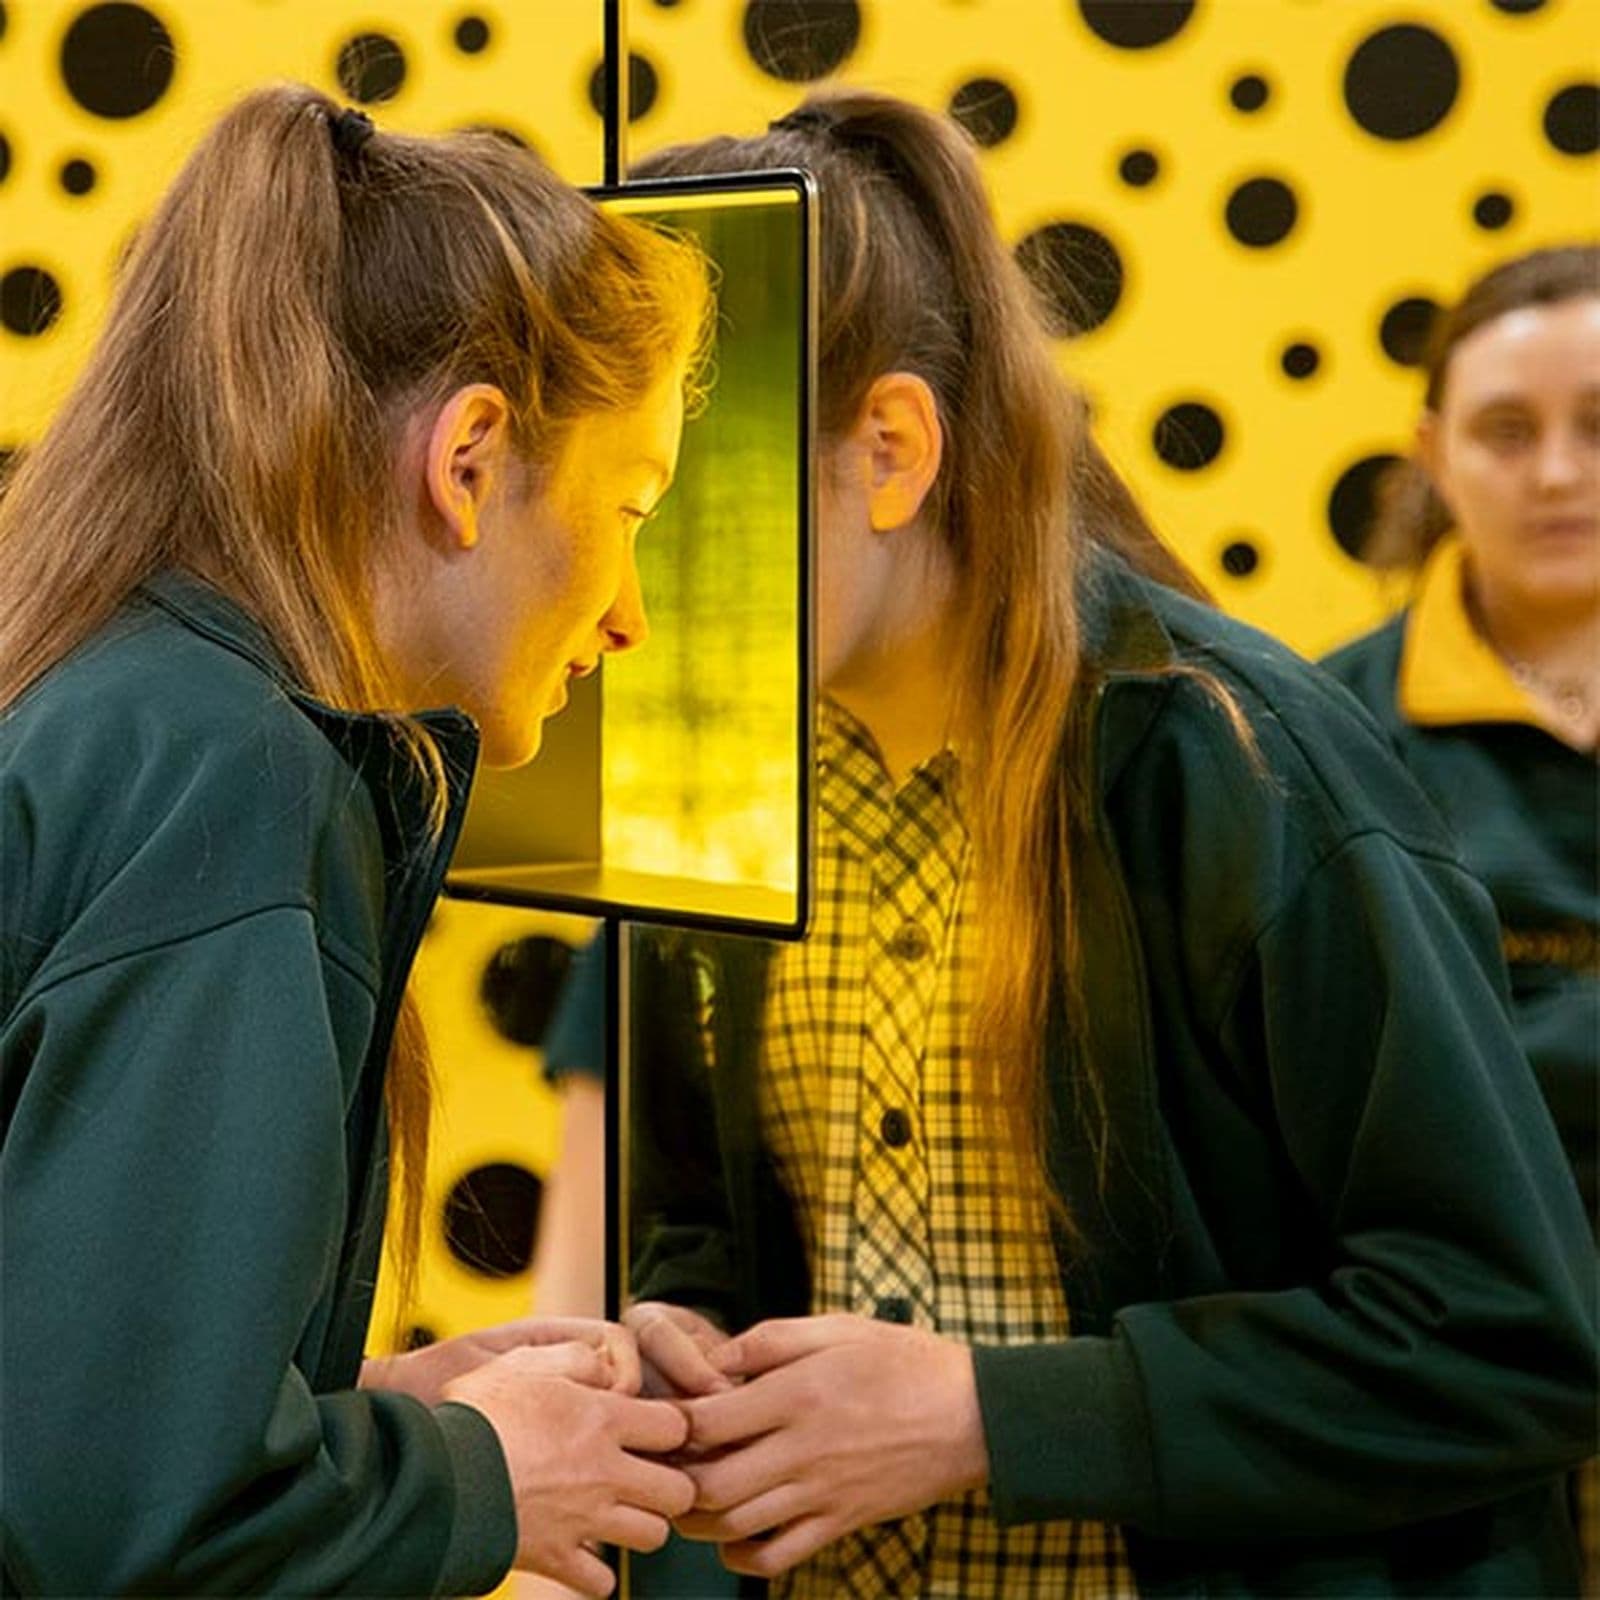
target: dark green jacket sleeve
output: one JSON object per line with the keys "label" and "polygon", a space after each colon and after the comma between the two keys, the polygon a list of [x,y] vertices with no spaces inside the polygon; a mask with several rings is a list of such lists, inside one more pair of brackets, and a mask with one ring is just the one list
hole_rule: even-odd
{"label": "dark green jacket sleeve", "polygon": [[398,1594],[481,1592],[498,1581],[511,1561],[514,1519],[500,1446],[485,1419],[466,1407],[429,1408],[393,1393],[313,1393],[295,1353],[316,1344],[348,1217],[345,1110],[374,1010],[370,980],[348,953],[328,946],[305,906],[278,903],[158,944],[103,950],[73,969],[44,971],[7,1021],[7,1083],[22,1085],[8,1116],[0,1194],[0,1433],[3,1437],[3,1548],[8,1584],[24,1592],[67,1594],[248,1592]]}
{"label": "dark green jacket sleeve", "polygon": [[1350,838],[1313,867],[1243,952],[1217,1027],[1244,1103],[1254,1089],[1316,1230],[1306,1240],[1305,1280],[1124,1307],[1107,1337],[976,1352],[997,1509],[1005,1521],[1084,1515],[1127,1523],[1155,1535],[1215,1538],[1330,1534],[1404,1524],[1510,1494],[1592,1453],[1595,1427],[1594,1259],[1577,1199],[1535,1084],[1508,1031],[1490,907],[1480,887],[1453,862],[1412,852],[1378,831]]}

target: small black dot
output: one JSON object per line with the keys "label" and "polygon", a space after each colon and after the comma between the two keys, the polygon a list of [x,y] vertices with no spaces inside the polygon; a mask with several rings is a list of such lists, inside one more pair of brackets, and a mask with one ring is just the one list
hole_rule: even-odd
{"label": "small black dot", "polygon": [[9,173],[11,165],[11,148],[8,140],[4,134],[0,134],[0,182],[3,182]]}
{"label": "small black dot", "polygon": [[62,309],[63,297],[58,281],[45,269],[30,264],[9,269],[0,280],[0,325],[17,335],[32,336],[45,332],[57,319]]}
{"label": "small black dot", "polygon": [[1078,0],[1079,10],[1087,26],[1104,41],[1119,48],[1140,49],[1163,44],[1175,36],[1190,21],[1195,9],[1195,0]]}
{"label": "small black dot", "polygon": [[167,91],[174,75],[175,59],[173,40],[164,24],[144,6],[120,2],[90,6],[74,19],[61,44],[60,67],[68,92],[86,110],[105,119],[127,119],[149,110]]}
{"label": "small black dot", "polygon": [[1225,441],[1225,429],[1220,417],[1211,407],[1203,403],[1190,401],[1177,404],[1167,409],[1156,422],[1152,434],[1152,442],[1157,455],[1168,465],[1181,471],[1197,471],[1211,464],[1222,451]]}
{"label": "small black dot", "polygon": [[59,180],[63,189],[70,195],[81,196],[88,193],[95,187],[98,175],[92,163],[82,158],[74,158],[64,163],[60,169]]}
{"label": "small black dot", "polygon": [[1361,559],[1371,532],[1381,480],[1400,458],[1392,454],[1376,454],[1358,459],[1341,474],[1330,495],[1327,507],[1328,524],[1340,546],[1353,557]]}
{"label": "small black dot", "polygon": [[1442,36],[1426,27],[1406,24],[1385,27],[1367,37],[1355,50],[1346,67],[1343,83],[1344,98],[1351,115],[1361,127],[1378,138],[1398,141],[1417,137],[1437,126],[1453,107],[1461,84],[1460,66],[1452,48]]}
{"label": "small black dot", "polygon": [[464,54],[478,54],[485,50],[490,42],[491,32],[489,25],[483,18],[476,16],[466,16],[459,21],[454,31],[454,41],[457,48]]}
{"label": "small black dot", "polygon": [[1151,150],[1139,148],[1126,152],[1119,163],[1119,175],[1123,182],[1132,187],[1146,187],[1155,181],[1160,171],[1160,160]]}
{"label": "small black dot", "polygon": [[680,0],[654,0],[655,5],[663,9],[674,9],[680,2]]}
{"label": "small black dot", "polygon": [[1069,336],[1097,329],[1112,315],[1122,295],[1124,275],[1120,254],[1105,234],[1087,224],[1054,221],[1031,232],[1016,246],[1016,259],[1040,297],[1047,328],[1056,336]]}
{"label": "small black dot", "polygon": [[991,148],[1000,144],[1015,131],[1019,117],[1018,103],[1014,92],[1002,81],[992,78],[978,78],[967,81],[957,89],[949,104],[949,113],[981,147]]}
{"label": "small black dot", "polygon": [[1392,304],[1382,318],[1379,331],[1379,341],[1386,355],[1399,366],[1413,367],[1420,365],[1425,355],[1429,337],[1440,310],[1438,303],[1426,297],[1407,297]]}
{"label": "small black dot", "polygon": [[1280,243],[1293,229],[1298,217],[1298,202],[1292,189],[1280,179],[1259,177],[1244,182],[1234,190],[1226,205],[1226,224],[1231,234],[1241,243],[1254,248],[1266,248]]}
{"label": "small black dot", "polygon": [[572,959],[572,947],[555,938],[535,934],[500,947],[486,966],[480,984],[479,997],[497,1031],[510,1042],[534,1048],[542,1043]]}
{"label": "small black dot", "polygon": [[1528,14],[1542,9],[1547,0],[1491,0],[1491,4],[1497,9],[1506,13],[1516,15]]}
{"label": "small black dot", "polygon": [[393,99],[403,86],[407,71],[405,56],[398,43],[390,37],[375,33],[364,33],[351,38],[339,50],[336,63],[336,79],[347,98],[361,104],[374,104]]}
{"label": "small black dot", "polygon": [[1257,74],[1247,74],[1236,79],[1230,89],[1230,100],[1234,107],[1241,112],[1252,113],[1265,106],[1270,96],[1270,89],[1266,80]]}
{"label": "small black dot", "polygon": [[1473,212],[1474,220],[1479,227],[1487,231],[1496,231],[1508,225],[1515,214],[1515,204],[1510,196],[1500,191],[1486,191],[1474,201]]}
{"label": "small black dot", "polygon": [[409,1352],[428,1347],[438,1341],[438,1334],[431,1328],[420,1323],[409,1327],[402,1336],[401,1345],[403,1350]]}
{"label": "small black dot", "polygon": [[483,1275],[496,1278],[509,1277],[526,1270],[531,1264],[542,1198],[542,1181],[526,1168],[508,1163],[494,1163],[474,1169],[453,1186],[445,1202],[444,1229],[447,1247],[462,1264]]}
{"label": "small black dot", "polygon": [[1306,380],[1317,372],[1321,363],[1320,353],[1314,345],[1307,342],[1293,342],[1284,349],[1280,358],[1281,366],[1285,374],[1294,380]]}
{"label": "small black dot", "polygon": [[7,26],[7,14],[5,4],[0,0],[0,39],[4,38]]}
{"label": "small black dot", "polygon": [[[656,103],[659,87],[657,73],[652,63],[646,58],[630,51],[628,96],[630,124],[647,115]],[[598,63],[591,74],[588,90],[589,101],[596,114],[602,117],[606,115],[607,105],[605,65],[603,61]]]}
{"label": "small black dot", "polygon": [[746,0],[743,22],[743,36],[747,52],[762,72],[786,82],[804,82],[821,78],[838,69],[857,47],[862,22],[858,0]]}
{"label": "small black dot", "polygon": [[1545,110],[1543,121],[1544,132],[1550,144],[1561,153],[1577,156],[1593,154],[1600,146],[1600,83],[1582,82],[1569,85],[1552,97]]}
{"label": "small black dot", "polygon": [[1241,538],[1232,541],[1222,550],[1220,561],[1224,572],[1231,577],[1240,578],[1248,577],[1256,572],[1260,563],[1260,555],[1256,545],[1251,539]]}

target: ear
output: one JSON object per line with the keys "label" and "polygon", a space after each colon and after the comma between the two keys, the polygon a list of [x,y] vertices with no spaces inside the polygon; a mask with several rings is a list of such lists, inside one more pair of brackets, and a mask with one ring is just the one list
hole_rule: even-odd
{"label": "ear", "polygon": [[427,493],[452,547],[463,550],[472,549],[478,542],[480,517],[506,465],[510,428],[510,407],[503,392],[493,385],[478,383],[456,390],[441,406],[429,431],[423,465]]}
{"label": "ear", "polygon": [[850,436],[865,470],[868,507],[872,529],[887,532],[914,522],[935,482],[942,459],[943,435],[937,404],[931,388],[923,378],[909,372],[889,372],[874,380]]}

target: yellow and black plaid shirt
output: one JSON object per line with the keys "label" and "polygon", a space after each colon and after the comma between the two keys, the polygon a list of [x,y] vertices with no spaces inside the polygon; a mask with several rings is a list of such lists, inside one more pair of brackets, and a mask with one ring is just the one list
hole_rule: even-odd
{"label": "yellow and black plaid shirt", "polygon": [[[1069,1322],[1047,1228],[1037,1200],[1023,1197],[1008,1151],[985,1134],[962,1037],[976,944],[963,896],[969,843],[954,794],[957,766],[948,752],[924,764],[896,791],[868,733],[839,707],[825,702],[819,734],[819,821],[815,917],[808,939],[781,952],[773,968],[761,1089],[763,1134],[798,1213],[812,1271],[813,1311],[875,1315],[932,1329],[969,1343],[1006,1344],[1064,1338]],[[845,1537],[778,1583],[775,1592],[792,1600],[914,1595],[963,1600],[1031,1596],[1118,1600],[1137,1594],[1118,1530],[1099,1524],[1056,1522],[1001,1529],[980,1492]]]}

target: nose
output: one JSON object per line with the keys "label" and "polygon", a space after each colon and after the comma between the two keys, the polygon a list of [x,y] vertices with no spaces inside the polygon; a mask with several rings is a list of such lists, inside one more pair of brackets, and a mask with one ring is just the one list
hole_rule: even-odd
{"label": "nose", "polygon": [[1542,438],[1535,463],[1535,469],[1538,485],[1546,490],[1561,490],[1582,480],[1585,474],[1594,472],[1595,456],[1594,446],[1581,437],[1577,429],[1569,427],[1551,427]]}
{"label": "nose", "polygon": [[607,653],[619,653],[638,648],[649,637],[649,627],[636,560],[630,549],[617,596],[601,621],[600,626],[604,641],[603,648]]}

